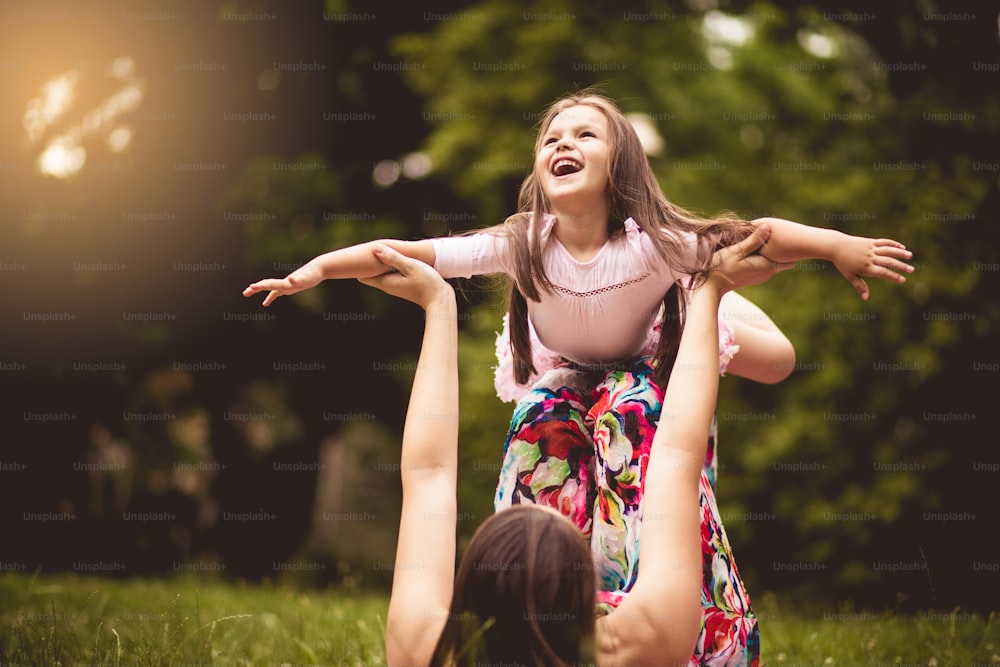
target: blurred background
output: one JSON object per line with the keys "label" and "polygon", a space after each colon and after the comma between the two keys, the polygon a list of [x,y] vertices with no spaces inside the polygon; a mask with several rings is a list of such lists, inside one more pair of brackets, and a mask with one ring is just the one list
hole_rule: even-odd
{"label": "blurred background", "polygon": [[[97,573],[118,576],[196,574],[254,581],[382,588],[390,581],[399,507],[399,436],[422,329],[420,309],[349,281],[332,282],[265,308],[239,294],[249,281],[286,274],[320,252],[376,238],[425,238],[496,224],[514,210],[518,186],[530,167],[535,125],[549,102],[582,86],[599,85],[631,116],[668,199],[708,215],[728,209],[748,218],[768,215],[906,243],[919,270],[903,285],[870,281],[873,297],[864,303],[830,263],[808,262],[747,293],[796,344],[797,364],[788,380],[772,387],[726,377],[719,401],[719,506],[748,589],[881,608],[994,608],[1000,565],[996,489],[1000,481],[996,410],[1000,184],[1000,66],[996,7],[989,3],[921,2],[664,0],[630,4],[443,0],[400,8],[357,2],[102,1],[6,2],[0,8],[0,322],[0,570]],[[460,535],[464,540],[489,513],[509,414],[493,391],[494,344],[504,306],[494,284],[463,283]]]}

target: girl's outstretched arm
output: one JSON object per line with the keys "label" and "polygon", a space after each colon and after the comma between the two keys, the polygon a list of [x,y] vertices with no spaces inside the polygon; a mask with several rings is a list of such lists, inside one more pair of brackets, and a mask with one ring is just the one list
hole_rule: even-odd
{"label": "girl's outstretched arm", "polygon": [[631,593],[614,612],[598,621],[598,663],[637,665],[687,665],[694,650],[701,617],[701,594],[702,574],[698,488],[711,420],[715,410],[718,386],[718,306],[727,290],[764,281],[783,268],[754,253],[768,236],[768,226],[761,226],[746,240],[716,253],[717,266],[692,295],[678,352],[665,393],[660,421],[653,441],[645,479],[641,513],[640,572]]}
{"label": "girl's outstretched arm", "polygon": [[390,294],[410,300],[424,308],[426,317],[423,342],[414,379],[404,427],[400,465],[403,497],[391,596],[386,625],[386,656],[389,665],[428,665],[445,624],[453,592],[456,549],[458,402],[457,337],[457,308],[453,289],[431,267],[420,261],[409,258],[384,245],[375,244],[372,250],[376,258],[392,272],[360,280]]}
{"label": "girl's outstretched arm", "polygon": [[426,264],[433,266],[435,259],[435,254],[432,242],[427,239],[416,241],[383,240],[364,243],[319,255],[297,269],[282,279],[265,279],[252,283],[242,292],[247,297],[264,291],[268,292],[262,304],[267,307],[279,296],[290,295],[315,286],[327,279],[366,278],[382,274],[389,270],[374,253],[373,249],[378,245],[387,246],[406,257],[419,260]]}
{"label": "girl's outstretched arm", "polygon": [[914,267],[904,262],[913,256],[903,244],[891,239],[876,239],[849,235],[837,230],[813,227],[777,218],[754,219],[755,224],[767,223],[772,229],[771,236],[761,253],[773,261],[784,263],[810,259],[821,259],[833,262],[842,275],[854,286],[864,300],[871,294],[864,277],[887,279],[900,283],[905,281],[905,274],[913,273]]}

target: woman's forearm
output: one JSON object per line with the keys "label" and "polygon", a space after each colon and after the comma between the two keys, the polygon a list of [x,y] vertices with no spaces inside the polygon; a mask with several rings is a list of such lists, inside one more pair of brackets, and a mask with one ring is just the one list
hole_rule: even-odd
{"label": "woman's forearm", "polygon": [[664,396],[661,417],[653,443],[654,449],[660,444],[683,448],[690,453],[704,457],[704,445],[699,434],[708,432],[715,409],[718,386],[718,310],[722,289],[714,282],[708,281],[696,290],[688,305],[684,323],[685,334],[681,339],[676,358]]}
{"label": "woman's forearm", "polygon": [[[457,504],[458,373],[457,368],[457,309],[453,290],[439,278],[440,287],[418,301],[425,311],[424,335],[404,426],[400,468],[403,496],[390,603],[386,621],[386,655],[388,664],[428,664],[438,638],[444,627],[453,589],[456,546]],[[373,280],[387,281],[397,277],[393,274]]]}
{"label": "woman's forearm", "polygon": [[400,467],[402,473],[439,467],[454,475],[457,465],[458,416],[457,325],[457,308],[454,294],[450,287],[425,308],[425,331],[406,417]]}
{"label": "woman's forearm", "polygon": [[764,224],[745,240],[715,253],[712,274],[696,289],[688,305],[681,341],[665,392],[659,423],[653,439],[643,485],[641,509],[640,573],[630,593],[615,613],[604,619],[597,645],[600,654],[623,664],[686,664],[696,642],[701,617],[700,592],[702,577],[700,518],[698,494],[710,424],[718,397],[718,309],[725,290],[761,283],[784,268],[756,254],[771,230]]}
{"label": "woman's forearm", "polygon": [[[660,420],[653,441],[643,484],[639,562],[644,564],[632,591],[615,612],[607,617],[602,629],[608,636],[598,643],[601,657],[623,664],[686,664],[695,646],[701,616],[700,591],[702,577],[698,501],[698,481],[703,464],[709,425],[717,397],[718,377],[717,324],[718,288],[705,283],[694,296],[687,310],[684,331],[664,398]],[[629,638],[623,647],[614,637]]]}

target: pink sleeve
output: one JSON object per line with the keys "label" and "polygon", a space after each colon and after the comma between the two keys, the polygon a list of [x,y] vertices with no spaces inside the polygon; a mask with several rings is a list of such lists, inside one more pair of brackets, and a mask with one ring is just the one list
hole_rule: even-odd
{"label": "pink sleeve", "polygon": [[434,267],[443,278],[465,277],[495,273],[510,273],[506,239],[501,236],[487,233],[464,236],[442,237],[431,239],[435,253],[435,262]]}
{"label": "pink sleeve", "polygon": [[735,343],[735,336],[733,327],[728,314],[720,307],[718,319],[719,345],[719,372],[721,376],[724,376],[732,359],[740,350],[740,346]]}

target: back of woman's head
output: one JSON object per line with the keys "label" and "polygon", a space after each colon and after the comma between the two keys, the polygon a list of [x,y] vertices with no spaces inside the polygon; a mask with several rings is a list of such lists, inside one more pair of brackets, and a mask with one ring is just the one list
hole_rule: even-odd
{"label": "back of woman's head", "polygon": [[596,583],[590,550],[577,528],[569,521],[555,512],[533,506],[516,506],[491,516],[475,533],[459,566],[451,610],[436,651],[434,663],[458,665],[492,663],[526,665],[565,665],[579,663],[594,630],[594,610]]}

